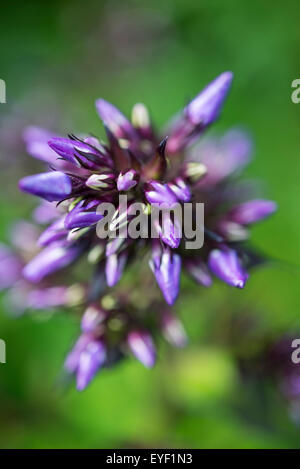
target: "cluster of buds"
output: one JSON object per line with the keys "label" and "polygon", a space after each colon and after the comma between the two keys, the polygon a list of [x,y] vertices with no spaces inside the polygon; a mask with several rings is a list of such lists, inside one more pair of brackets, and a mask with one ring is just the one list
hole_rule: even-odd
{"label": "cluster of buds", "polygon": [[[50,171],[26,177],[20,181],[20,190],[45,199],[35,211],[35,219],[48,226],[38,238],[39,252],[23,267],[22,276],[27,283],[42,285],[63,269],[64,277],[72,280],[72,275],[65,270],[84,256],[94,265],[95,272],[90,283],[84,286],[81,302],[85,311],[81,322],[82,333],[66,361],[66,370],[77,375],[77,389],[83,389],[99,369],[114,363],[130,350],[147,368],[154,365],[156,354],[155,347],[156,331],[163,331],[166,338],[175,345],[184,346],[186,338],[182,325],[170,310],[179,293],[182,266],[201,286],[210,287],[214,275],[233,287],[243,288],[248,278],[247,267],[254,263],[245,244],[249,236],[249,226],[265,218],[276,210],[275,202],[259,199],[241,201],[241,191],[233,176],[249,159],[251,145],[246,135],[237,131],[231,131],[220,139],[196,142],[204,132],[218,117],[232,82],[232,73],[226,71],[215,79],[170,122],[164,135],[158,135],[151,122],[148,111],[143,104],[135,104],[131,121],[111,104],[102,99],[96,100],[96,109],[105,127],[107,142],[101,142],[95,136],[79,137],[72,134],[65,138],[34,127],[27,129],[24,136],[28,151],[32,156],[50,164]],[[137,202],[142,204],[146,219],[151,213],[151,207],[156,204],[170,207],[190,203],[193,211],[198,203],[204,203],[205,219],[203,224],[204,244],[201,249],[192,250],[186,248],[184,237],[176,219],[157,220],[156,227],[157,237],[136,239],[132,236],[99,239],[97,228],[104,216],[100,205],[109,203],[114,207],[109,226],[110,231],[121,229],[136,217],[132,205]],[[108,309],[101,304],[109,289],[120,282],[123,272],[135,261],[149,266],[168,308],[167,314],[160,301],[146,307],[156,311],[156,320],[152,321],[148,310],[140,314],[142,298],[136,299],[135,304],[121,301],[116,308]],[[126,195],[128,202],[126,213],[122,212],[119,205],[120,195]],[[113,292],[117,304],[118,293]]]}

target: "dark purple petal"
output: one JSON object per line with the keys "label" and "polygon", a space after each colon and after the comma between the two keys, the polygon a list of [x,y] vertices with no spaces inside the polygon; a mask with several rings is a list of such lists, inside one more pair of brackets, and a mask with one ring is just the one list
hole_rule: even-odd
{"label": "dark purple petal", "polygon": [[78,246],[70,246],[72,247],[57,245],[50,245],[44,249],[33,259],[27,264],[23,270],[23,274],[25,278],[34,283],[37,283],[47,276],[67,266],[77,259],[81,252],[81,248]]}
{"label": "dark purple petal", "polygon": [[131,331],[128,335],[127,340],[129,347],[133,354],[145,367],[150,368],[154,366],[156,359],[156,353],[155,346],[151,337],[149,333],[140,330],[138,331]]}
{"label": "dark purple petal", "polygon": [[86,206],[82,201],[75,206],[67,215],[65,219],[65,227],[70,230],[77,228],[84,228],[95,224],[103,218],[103,214],[97,213],[97,208],[100,202],[99,200],[95,200],[90,202]]}
{"label": "dark purple petal", "polygon": [[72,182],[70,178],[65,174],[57,171],[52,172],[44,173],[28,176],[20,180],[19,185],[20,189],[25,192],[41,197],[51,202],[54,201],[59,201],[64,199],[68,197],[72,192]]}
{"label": "dark purple petal", "polygon": [[[173,253],[169,247],[161,248],[157,248],[155,247],[153,251],[152,259],[150,260],[149,265],[155,276],[158,284],[162,292],[167,303],[171,306],[175,301],[179,292],[180,275],[181,267],[181,259],[179,255]],[[154,244],[157,246],[157,243]]]}
{"label": "dark purple petal", "polygon": [[111,165],[112,163],[109,157],[101,152],[95,147],[88,143],[91,140],[87,140],[87,143],[76,139],[58,138],[53,138],[48,141],[49,147],[53,150],[59,155],[66,160],[75,165],[79,167],[83,166],[85,168],[92,169],[96,169],[104,165],[104,166]]}
{"label": "dark purple petal", "polygon": [[242,266],[236,251],[232,249],[224,250],[215,249],[210,252],[208,260],[208,264],[211,271],[218,277],[226,283],[232,286],[239,288],[243,288],[245,284],[248,277],[247,273]]}
{"label": "dark purple petal", "polygon": [[232,221],[242,225],[246,225],[254,223],[264,219],[274,213],[277,209],[277,204],[273,201],[262,199],[256,199],[244,203],[239,205],[235,207],[229,212],[228,217]]}

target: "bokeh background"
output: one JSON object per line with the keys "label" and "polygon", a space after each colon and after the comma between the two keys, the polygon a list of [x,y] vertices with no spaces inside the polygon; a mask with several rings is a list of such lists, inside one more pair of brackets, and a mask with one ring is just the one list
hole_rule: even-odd
{"label": "bokeh background", "polygon": [[35,202],[32,197],[19,194],[17,186],[18,178],[43,168],[25,154],[21,136],[23,127],[30,124],[42,125],[60,133],[85,132],[103,136],[103,130],[94,108],[95,98],[104,97],[128,113],[135,102],[141,101],[148,105],[155,121],[161,125],[205,85],[222,71],[231,70],[235,73],[234,84],[220,121],[213,128],[221,132],[232,126],[241,125],[251,133],[255,144],[254,160],[246,171],[246,177],[262,180],[258,188],[262,194],[279,202],[278,215],[252,230],[252,239],[261,250],[278,260],[269,267],[253,272],[245,290],[239,291],[217,283],[208,291],[183,278],[183,291],[176,307],[190,337],[190,346],[182,352],[161,345],[159,361],[153,371],[148,371],[134,359],[125,361],[116,368],[102,372],[84,393],[60,385],[61,367],[65,356],[79,329],[78,321],[68,315],[58,313],[54,315],[36,314],[14,319],[2,300],[0,319],[0,337],[7,342],[7,364],[0,364],[0,448],[128,448],[132,447],[193,448],[300,448],[299,406],[297,398],[290,399],[283,391],[282,378],[268,364],[268,350],[285,336],[300,338],[299,253],[300,106],[291,102],[291,80],[300,77],[300,43],[299,24],[300,4],[295,0],[275,3],[270,0],[249,2],[213,0],[106,0],[33,2],[29,1],[1,5],[0,34],[1,77],[7,83],[7,104],[0,104],[0,241],[9,242],[11,225],[15,220],[29,216]]}

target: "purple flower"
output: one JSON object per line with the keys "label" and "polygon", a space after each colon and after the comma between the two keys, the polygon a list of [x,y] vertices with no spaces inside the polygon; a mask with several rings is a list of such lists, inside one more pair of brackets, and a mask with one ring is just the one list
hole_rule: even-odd
{"label": "purple flower", "polygon": [[97,169],[102,166],[111,166],[112,162],[108,154],[106,154],[105,149],[101,152],[97,147],[79,140],[80,139],[51,138],[48,143],[49,147],[53,150],[59,155],[63,158],[76,166],[81,167],[88,169]]}
{"label": "purple flower", "polygon": [[127,261],[128,256],[126,251],[122,251],[119,255],[115,253],[107,257],[106,261],[105,270],[107,283],[109,287],[112,287],[117,284],[121,277],[125,266]]}
{"label": "purple flower", "polygon": [[189,144],[209,125],[216,120],[219,115],[225,99],[230,88],[233,76],[232,72],[225,72],[214,80],[187,105],[182,114],[171,126],[168,143],[168,151],[173,154],[182,150],[185,146]]}
{"label": "purple flower", "polygon": [[[250,159],[251,143],[245,132],[233,130],[221,137],[195,142],[219,116],[232,82],[232,72],[225,72],[216,78],[187,105],[171,122],[166,133],[158,133],[152,124],[146,107],[139,103],[134,106],[131,121],[113,105],[103,99],[96,100],[96,109],[103,122],[107,138],[104,143],[93,136],[76,136],[72,134],[65,138],[39,128],[29,127],[24,134],[28,151],[35,157],[49,164],[51,171],[23,178],[20,182],[21,190],[42,198],[44,202],[34,212],[34,220],[46,226],[40,236],[28,236],[43,250],[29,253],[25,246],[32,247],[33,241],[19,242],[17,257],[3,256],[4,267],[0,273],[0,284],[12,284],[5,278],[5,271],[9,272],[8,278],[18,279],[20,303],[33,307],[48,308],[82,306],[81,335],[66,361],[67,370],[76,375],[78,389],[83,390],[101,367],[114,365],[130,351],[147,367],[153,366],[156,358],[156,349],[152,338],[161,333],[171,344],[180,347],[186,344],[187,338],[182,324],[172,311],[164,306],[174,304],[179,293],[181,266],[201,285],[207,287],[212,286],[212,273],[231,286],[243,288],[248,277],[246,269],[253,264],[246,244],[252,224],[263,219],[275,211],[277,205],[267,200],[252,200],[234,178]],[[192,214],[191,224],[204,233],[204,246],[193,251],[185,242],[189,238],[185,232],[185,212],[178,217],[187,202]],[[76,276],[84,264],[75,272],[70,267],[80,256],[84,256],[94,271],[90,280],[83,270],[77,283]],[[144,259],[150,259],[149,264],[162,294],[151,288],[155,281],[147,283],[147,274],[144,270]],[[148,236],[137,238],[131,228],[141,224],[141,217],[145,222],[139,233],[150,227],[155,240]],[[129,276],[121,280],[123,274],[133,263],[142,269],[137,278]],[[95,225],[106,221],[108,237],[103,239]],[[199,223],[196,207],[199,202],[204,203],[205,219]],[[107,219],[101,204],[110,202],[111,213]],[[136,281],[138,292],[127,285]],[[121,287],[109,292],[120,281]],[[20,271],[24,264],[22,281]],[[126,195],[125,208],[122,201]],[[40,282],[38,287],[31,285]]]}
{"label": "purple flower", "polygon": [[154,344],[152,339],[150,335],[145,331],[140,330],[136,331],[135,330],[130,332],[127,338],[127,341],[130,349],[134,355],[145,367],[150,368],[154,366],[156,359],[156,352]]}
{"label": "purple flower", "polygon": [[81,201],[67,214],[64,221],[64,225],[67,230],[72,230],[78,228],[82,228],[90,226],[95,224],[103,218],[103,214],[97,213],[97,208],[100,202],[100,201],[96,199],[87,202]]}
{"label": "purple flower", "polygon": [[43,198],[50,202],[55,201],[59,201],[70,196],[72,192],[72,182],[69,176],[61,172],[55,171],[56,172],[43,173],[31,176],[27,176],[20,180],[19,185],[21,190]]}
{"label": "purple flower", "polygon": [[176,195],[168,184],[163,184],[156,181],[150,181],[146,187],[145,196],[149,203],[154,204],[166,204],[167,206],[171,206],[176,203],[177,203],[178,199],[177,199]]}
{"label": "purple flower", "polygon": [[232,249],[223,250],[217,249],[213,249],[210,253],[208,261],[209,267],[214,274],[226,283],[232,286],[239,288],[243,288],[246,282],[248,275],[242,266],[236,251]]}
{"label": "purple flower", "polygon": [[138,181],[138,174],[134,169],[130,169],[130,170],[121,171],[118,177],[117,182],[117,187],[119,191],[128,191],[137,185]]}
{"label": "purple flower", "polygon": [[94,338],[88,335],[82,335],[77,342],[67,358],[65,364],[66,370],[77,375],[76,376],[77,388],[79,391],[84,390],[97,372],[104,364],[106,360],[106,349],[102,341]]}
{"label": "purple flower", "polygon": [[181,322],[172,312],[168,310],[164,310],[161,315],[161,326],[162,332],[167,341],[176,347],[181,348],[187,346],[188,340],[187,335]]}
{"label": "purple flower", "polygon": [[228,214],[228,218],[234,222],[243,225],[247,225],[255,223],[264,219],[269,216],[275,212],[277,208],[277,204],[273,201],[261,199],[256,199],[239,205],[234,207]]}
{"label": "purple flower", "polygon": [[38,283],[47,276],[71,264],[78,258],[82,250],[80,245],[66,246],[59,244],[55,244],[46,247],[33,259],[24,267],[23,274],[25,278],[34,283]]}
{"label": "purple flower", "polygon": [[184,266],[188,273],[200,284],[206,287],[210,287],[212,284],[212,279],[209,271],[204,261],[200,258],[195,257],[193,258],[187,258],[184,262]]}
{"label": "purple flower", "polygon": [[91,304],[85,311],[82,317],[81,324],[81,328],[83,332],[87,333],[91,333],[96,331],[96,330],[99,326],[104,320],[107,316],[107,311],[106,311],[102,308],[96,304]]}
{"label": "purple flower", "polygon": [[181,259],[179,255],[173,253],[169,247],[161,248],[155,243],[152,254],[152,258],[150,261],[150,267],[154,274],[157,282],[159,286],[167,303],[171,306],[175,301],[179,292],[180,275],[181,267]]}

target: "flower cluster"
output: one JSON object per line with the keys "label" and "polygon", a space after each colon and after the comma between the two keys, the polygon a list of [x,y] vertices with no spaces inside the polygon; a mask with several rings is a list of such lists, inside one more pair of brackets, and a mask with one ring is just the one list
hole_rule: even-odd
{"label": "flower cluster", "polygon": [[[24,136],[28,151],[32,156],[50,164],[50,171],[26,177],[19,182],[21,190],[45,199],[35,211],[35,219],[42,223],[50,223],[38,238],[39,251],[22,269],[23,283],[42,285],[38,290],[40,303],[47,307],[47,291],[60,286],[45,286],[54,280],[54,274],[63,269],[65,280],[74,278],[65,269],[84,257],[95,267],[91,282],[82,283],[80,301],[84,312],[81,323],[82,333],[66,360],[66,369],[76,375],[78,389],[83,390],[100,368],[114,363],[130,351],[147,367],[153,366],[156,357],[155,332],[160,330],[173,345],[182,346],[186,343],[186,335],[180,322],[170,309],[178,296],[182,266],[201,286],[210,287],[213,275],[232,286],[243,289],[248,277],[247,268],[252,262],[251,256],[245,246],[250,225],[272,214],[276,208],[275,202],[259,199],[244,201],[243,190],[232,176],[249,161],[251,146],[246,134],[233,130],[221,138],[197,142],[205,130],[218,118],[232,81],[232,73],[226,72],[216,78],[177,115],[171,121],[163,135],[157,134],[152,124],[146,107],[141,104],[134,105],[131,121],[111,104],[102,99],[96,100],[96,109],[105,127],[107,141],[103,142],[92,136],[76,136],[72,134],[65,138],[35,127],[27,128]],[[204,246],[197,250],[186,249],[183,236],[178,236],[176,221],[169,219],[167,231],[162,220],[157,227],[158,239],[134,239],[130,236],[102,239],[97,236],[96,225],[104,217],[98,207],[105,202],[113,204],[114,212],[111,224],[115,230],[133,218],[130,208],[137,201],[143,205],[146,216],[151,214],[151,204],[165,204],[204,203],[205,221],[203,228],[205,236]],[[140,277],[136,289],[119,290],[109,297],[107,291],[119,282],[125,269],[135,262],[147,259],[166,304],[154,295],[145,273]],[[71,284],[50,297],[53,303],[69,305]],[[126,222],[119,206],[119,195],[127,194],[128,202]]]}

